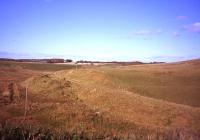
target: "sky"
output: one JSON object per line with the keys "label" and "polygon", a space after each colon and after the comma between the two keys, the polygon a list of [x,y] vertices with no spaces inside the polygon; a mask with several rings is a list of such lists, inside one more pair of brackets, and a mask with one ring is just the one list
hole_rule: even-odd
{"label": "sky", "polygon": [[80,60],[119,61],[165,61],[169,62],[189,59],[200,58],[200,0],[0,0],[0,57],[25,58],[49,58],[54,57],[71,58],[75,60]]}

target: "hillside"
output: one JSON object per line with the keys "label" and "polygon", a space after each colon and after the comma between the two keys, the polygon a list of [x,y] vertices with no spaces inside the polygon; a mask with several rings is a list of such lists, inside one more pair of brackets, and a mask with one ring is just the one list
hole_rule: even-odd
{"label": "hillside", "polygon": [[[115,137],[122,139],[167,139],[171,140],[176,139],[186,140],[191,139],[199,139],[200,123],[199,93],[200,73],[200,60],[191,61],[167,64],[162,64],[123,66],[115,66],[87,67],[76,69],[61,69],[55,72],[36,70],[26,66],[20,68],[16,67],[18,65],[10,66],[13,64],[1,66],[1,77],[12,75],[21,86],[20,99],[15,100],[9,104],[0,106],[1,111],[0,118],[3,125],[5,119],[7,124],[11,126],[32,125],[49,129],[59,132],[67,131],[71,134],[75,132],[80,135],[82,132],[90,139],[94,138],[111,139]],[[25,120],[23,119],[24,113],[25,89],[28,86],[28,112]],[[53,69],[58,65],[49,64]],[[13,67],[16,70],[13,72]]]}

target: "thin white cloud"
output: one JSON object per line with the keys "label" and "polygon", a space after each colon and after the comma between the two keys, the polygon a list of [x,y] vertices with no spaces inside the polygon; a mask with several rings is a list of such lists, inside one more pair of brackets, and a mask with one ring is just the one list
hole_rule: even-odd
{"label": "thin white cloud", "polygon": [[177,18],[175,19],[179,20],[183,20],[187,19],[187,16],[177,16]]}
{"label": "thin white cloud", "polygon": [[141,31],[136,31],[135,34],[138,35],[146,36],[147,35],[152,35],[154,33],[152,31],[148,30],[139,30]]}
{"label": "thin white cloud", "polygon": [[183,30],[184,29],[191,32],[200,33],[200,22],[198,22],[188,25],[183,26]]}
{"label": "thin white cloud", "polygon": [[175,31],[171,34],[175,37],[179,37],[180,35],[181,34]]}
{"label": "thin white cloud", "polygon": [[158,35],[159,34],[163,32],[160,30],[154,30],[156,31],[150,30],[138,30],[140,31],[136,31],[135,34],[135,35],[146,36]]}

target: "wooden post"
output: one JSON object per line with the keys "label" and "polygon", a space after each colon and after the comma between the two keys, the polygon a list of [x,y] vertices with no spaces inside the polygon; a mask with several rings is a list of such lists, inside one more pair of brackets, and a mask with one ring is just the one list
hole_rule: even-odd
{"label": "wooden post", "polygon": [[26,118],[27,112],[27,106],[28,94],[28,84],[26,87],[26,92],[25,105],[24,118]]}

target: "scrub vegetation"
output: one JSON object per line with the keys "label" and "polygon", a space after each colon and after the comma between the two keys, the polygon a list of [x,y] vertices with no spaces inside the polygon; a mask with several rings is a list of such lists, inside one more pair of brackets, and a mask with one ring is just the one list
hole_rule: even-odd
{"label": "scrub vegetation", "polygon": [[[199,93],[200,89],[199,85],[200,81],[200,60],[193,60],[184,62],[164,64],[138,65],[121,66],[117,65],[95,66],[87,66],[77,69],[72,66],[53,64],[48,64],[41,68],[44,64],[37,64],[6,62],[0,62],[0,89],[1,93],[0,100],[0,138],[5,140],[20,139],[78,139],[110,139],[151,140],[196,140],[200,139],[200,112]],[[10,86],[10,83],[14,83],[15,87]],[[26,101],[26,91],[29,93]],[[14,98],[6,98],[11,95]],[[4,94],[9,92],[13,94]],[[15,94],[19,91],[19,95]],[[25,110],[25,104],[27,105]]]}

